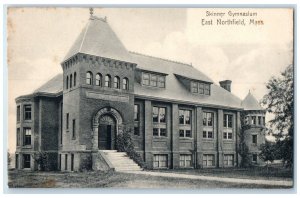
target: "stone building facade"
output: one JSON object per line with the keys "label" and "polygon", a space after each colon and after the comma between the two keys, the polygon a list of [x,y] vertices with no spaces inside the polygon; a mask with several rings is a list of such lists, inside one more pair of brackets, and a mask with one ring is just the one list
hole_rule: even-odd
{"label": "stone building facade", "polygon": [[91,16],[88,23],[79,36],[61,64],[63,73],[56,76],[31,94],[18,97],[16,101],[17,109],[17,133],[16,168],[36,170],[38,166],[34,158],[39,153],[47,153],[51,169],[58,169],[64,171],[77,171],[83,168],[97,169],[93,166],[99,158],[99,150],[116,150],[116,135],[126,130],[130,131],[136,150],[142,157],[149,169],[168,168],[185,168],[234,167],[240,164],[239,150],[241,130],[241,114],[246,112],[249,126],[244,134],[254,164],[262,163],[257,157],[259,145],[264,143],[265,131],[264,123],[265,111],[259,105],[255,98],[250,94],[242,101],[231,93],[231,80],[220,81],[220,86],[213,83],[211,79],[190,65],[178,62],[127,51],[127,50],[110,27],[106,19]]}

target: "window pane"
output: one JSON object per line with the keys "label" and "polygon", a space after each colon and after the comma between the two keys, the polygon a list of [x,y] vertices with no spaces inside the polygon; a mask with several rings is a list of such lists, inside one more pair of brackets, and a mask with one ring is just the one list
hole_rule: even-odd
{"label": "window pane", "polygon": [[139,105],[134,105],[134,121],[139,121]]}
{"label": "window pane", "polygon": [[100,74],[97,74],[96,77],[96,86],[101,86],[101,80],[102,78]]}
{"label": "window pane", "polygon": [[160,136],[167,136],[166,131],[166,129],[164,128],[160,128]]}
{"label": "window pane", "polygon": [[184,130],[179,130],[179,135],[180,137],[184,137]]}
{"label": "window pane", "polygon": [[25,105],[24,108],[24,119],[27,120],[31,120],[31,105]]}
{"label": "window pane", "polygon": [[179,124],[184,124],[184,111],[183,110],[179,110]]}
{"label": "window pane", "polygon": [[212,113],[207,113],[207,126],[213,126],[213,120],[212,122],[213,117]]}
{"label": "window pane", "polygon": [[227,121],[228,115],[224,114],[223,121],[223,127],[226,127],[227,129]]}
{"label": "window pane", "polygon": [[91,72],[87,72],[86,75],[86,84],[87,84],[91,85],[92,83],[92,73]]}
{"label": "window pane", "polygon": [[185,124],[190,125],[190,116],[191,112],[187,110],[185,112]]}
{"label": "window pane", "polygon": [[105,78],[105,87],[111,87],[111,77],[108,75],[106,75]]}
{"label": "window pane", "polygon": [[165,123],[166,122],[165,117],[165,108],[159,108],[159,113],[160,123]]}
{"label": "window pane", "polygon": [[198,91],[198,87],[196,82],[192,82],[191,89],[192,93],[197,93]]}
{"label": "window pane", "polygon": [[164,88],[165,86],[165,77],[163,76],[159,76],[159,86],[160,88]]}
{"label": "window pane", "polygon": [[232,126],[233,119],[233,116],[232,115],[228,115],[228,127],[231,128],[232,128],[233,124]]}
{"label": "window pane", "polygon": [[150,74],[144,73],[143,74],[143,85],[150,85]]}
{"label": "window pane", "polygon": [[230,133],[232,132],[228,133],[228,139],[232,139],[232,133]]}
{"label": "window pane", "polygon": [[205,84],[205,89],[204,94],[206,95],[210,95],[210,85]]}
{"label": "window pane", "polygon": [[134,135],[139,135],[139,127],[134,127]]}
{"label": "window pane", "polygon": [[203,112],[203,126],[207,126],[207,113],[205,112]]}
{"label": "window pane", "polygon": [[227,139],[227,133],[225,131],[223,134],[223,138],[226,139]]}
{"label": "window pane", "polygon": [[186,137],[191,137],[191,131],[190,130],[186,130]]}
{"label": "window pane", "polygon": [[124,90],[128,90],[129,88],[129,82],[127,78],[123,78],[123,88]]}
{"label": "window pane", "polygon": [[153,128],[153,136],[158,136],[158,128]]}
{"label": "window pane", "polygon": [[151,83],[150,81],[151,86],[157,87],[157,76],[153,74],[151,74]]}
{"label": "window pane", "polygon": [[153,107],[153,122],[158,122],[158,107]]}
{"label": "window pane", "polygon": [[212,131],[208,131],[208,138],[213,138],[213,132]]}
{"label": "window pane", "polygon": [[207,134],[206,131],[203,131],[203,138],[207,138]]}
{"label": "window pane", "polygon": [[20,119],[20,106],[17,106],[17,120],[19,123]]}
{"label": "window pane", "polygon": [[199,83],[199,92],[200,94],[204,94],[204,85],[201,83]]}
{"label": "window pane", "polygon": [[253,144],[257,144],[257,135],[252,135],[252,142]]}

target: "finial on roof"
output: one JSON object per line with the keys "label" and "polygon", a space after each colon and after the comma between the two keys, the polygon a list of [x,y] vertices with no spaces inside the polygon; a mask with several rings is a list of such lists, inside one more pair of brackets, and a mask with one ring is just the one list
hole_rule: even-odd
{"label": "finial on roof", "polygon": [[93,8],[89,8],[90,12],[90,17],[93,17]]}

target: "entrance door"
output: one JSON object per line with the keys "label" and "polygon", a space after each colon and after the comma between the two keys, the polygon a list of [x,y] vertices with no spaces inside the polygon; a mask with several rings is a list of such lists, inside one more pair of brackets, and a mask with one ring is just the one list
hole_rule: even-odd
{"label": "entrance door", "polygon": [[108,115],[106,115],[100,118],[100,123],[98,133],[98,148],[101,150],[110,150],[115,149],[115,123],[114,119],[110,116]]}

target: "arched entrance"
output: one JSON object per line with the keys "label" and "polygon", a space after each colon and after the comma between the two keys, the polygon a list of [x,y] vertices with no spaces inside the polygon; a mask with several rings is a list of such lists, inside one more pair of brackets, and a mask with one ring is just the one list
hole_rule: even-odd
{"label": "arched entrance", "polygon": [[93,118],[93,150],[109,150],[116,149],[116,143],[115,145],[117,134],[122,132],[123,130],[123,119],[119,112],[113,108],[109,107],[106,107],[101,109],[97,112]]}
{"label": "arched entrance", "polygon": [[116,122],[114,118],[112,116],[108,115],[104,115],[100,117],[98,133],[98,146],[99,150],[114,150],[116,146],[115,147],[116,137]]}

